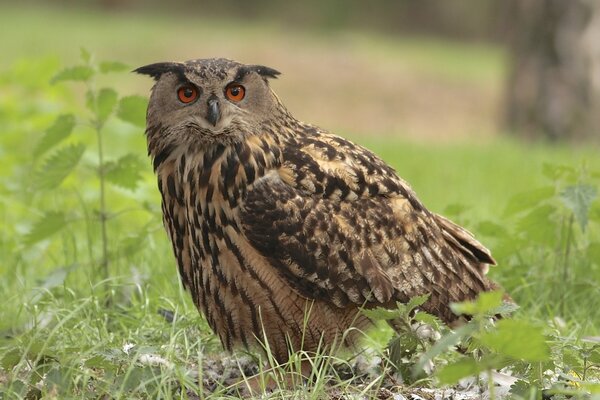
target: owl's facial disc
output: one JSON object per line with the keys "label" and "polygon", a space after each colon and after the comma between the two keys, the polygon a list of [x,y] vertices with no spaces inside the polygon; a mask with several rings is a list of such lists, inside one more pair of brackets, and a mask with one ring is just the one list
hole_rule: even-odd
{"label": "owl's facial disc", "polygon": [[147,118],[147,127],[162,127],[160,136],[156,135],[153,140],[164,142],[162,145],[194,142],[203,143],[212,142],[229,143],[244,136],[262,132],[264,122],[270,120],[281,105],[269,87],[268,80],[276,78],[279,72],[271,68],[259,65],[246,65],[226,59],[197,59],[181,63],[173,62],[157,63],[138,68],[135,72],[151,76],[156,80],[149,103]]}

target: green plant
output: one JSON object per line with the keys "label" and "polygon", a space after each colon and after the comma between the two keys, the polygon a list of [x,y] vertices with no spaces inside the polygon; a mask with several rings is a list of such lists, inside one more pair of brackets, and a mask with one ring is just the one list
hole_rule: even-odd
{"label": "green plant", "polygon": [[[145,164],[136,153],[126,153],[117,159],[106,160],[107,123],[115,116],[140,128],[144,126],[146,99],[139,96],[120,97],[115,89],[108,87],[97,88],[97,75],[128,70],[127,66],[119,62],[108,62],[94,63],[91,54],[82,49],[81,54],[82,64],[63,69],[52,78],[51,83],[80,82],[85,85],[85,113],[77,114],[70,113],[60,114],[37,143],[33,151],[34,165],[32,176],[32,185],[27,188],[33,198],[61,190],[61,184],[79,168],[81,172],[77,178],[85,180],[92,173],[98,185],[97,189],[84,184],[76,184],[71,187],[79,200],[78,209],[68,208],[59,201],[60,209],[43,208],[43,216],[34,223],[25,237],[25,243],[30,246],[54,236],[69,225],[74,230],[73,224],[84,223],[87,239],[88,260],[85,264],[94,266],[97,279],[109,280],[110,276],[109,262],[125,249],[110,249],[109,232],[109,222],[123,214],[124,210],[112,210],[107,202],[108,185],[129,190],[135,190],[142,178],[140,172]],[[89,134],[91,130],[95,138],[95,146],[86,144],[90,139],[81,137]],[[99,224],[100,238],[99,242],[93,239],[93,230]],[[81,189],[90,190],[98,194],[90,199]],[[148,229],[142,229],[136,239],[141,242]],[[121,244],[126,248],[133,246],[130,240]],[[92,161],[93,152],[97,160]],[[86,161],[82,166],[81,159]]]}

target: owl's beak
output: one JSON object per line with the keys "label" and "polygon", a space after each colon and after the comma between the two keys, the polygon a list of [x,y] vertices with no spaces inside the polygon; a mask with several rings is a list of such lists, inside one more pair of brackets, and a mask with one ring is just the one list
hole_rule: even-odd
{"label": "owl's beak", "polygon": [[208,110],[207,119],[213,126],[217,126],[216,125],[220,119],[220,111],[218,98],[214,95],[212,95],[208,100],[207,105],[208,103]]}

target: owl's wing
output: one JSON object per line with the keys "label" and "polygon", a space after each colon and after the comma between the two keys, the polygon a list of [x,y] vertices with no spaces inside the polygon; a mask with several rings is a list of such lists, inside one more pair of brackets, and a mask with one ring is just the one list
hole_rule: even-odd
{"label": "owl's wing", "polygon": [[[290,283],[292,287],[308,298],[328,300],[341,307],[350,303],[369,306],[393,306],[397,300],[405,302],[413,296],[427,293],[431,296],[424,308],[448,321],[455,318],[448,306],[450,302],[473,298],[481,291],[491,289],[493,285],[484,275],[483,263],[494,263],[488,251],[465,230],[448,220],[427,211],[418,200],[410,188],[382,161],[366,150],[335,136],[319,134],[291,145],[283,151],[284,162],[281,168],[256,182],[248,192],[241,214],[244,235]],[[339,141],[335,147],[329,145],[331,140]]]}

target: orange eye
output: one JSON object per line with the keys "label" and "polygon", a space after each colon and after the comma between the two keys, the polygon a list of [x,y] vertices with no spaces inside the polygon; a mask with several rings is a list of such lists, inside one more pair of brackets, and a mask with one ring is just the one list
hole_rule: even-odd
{"label": "orange eye", "polygon": [[237,102],[241,101],[245,96],[245,89],[242,85],[236,84],[232,84],[227,87],[225,93],[227,98],[232,101]]}
{"label": "orange eye", "polygon": [[190,103],[194,101],[198,96],[198,91],[195,87],[191,86],[184,86],[178,89],[178,97],[181,102],[186,103]]}

